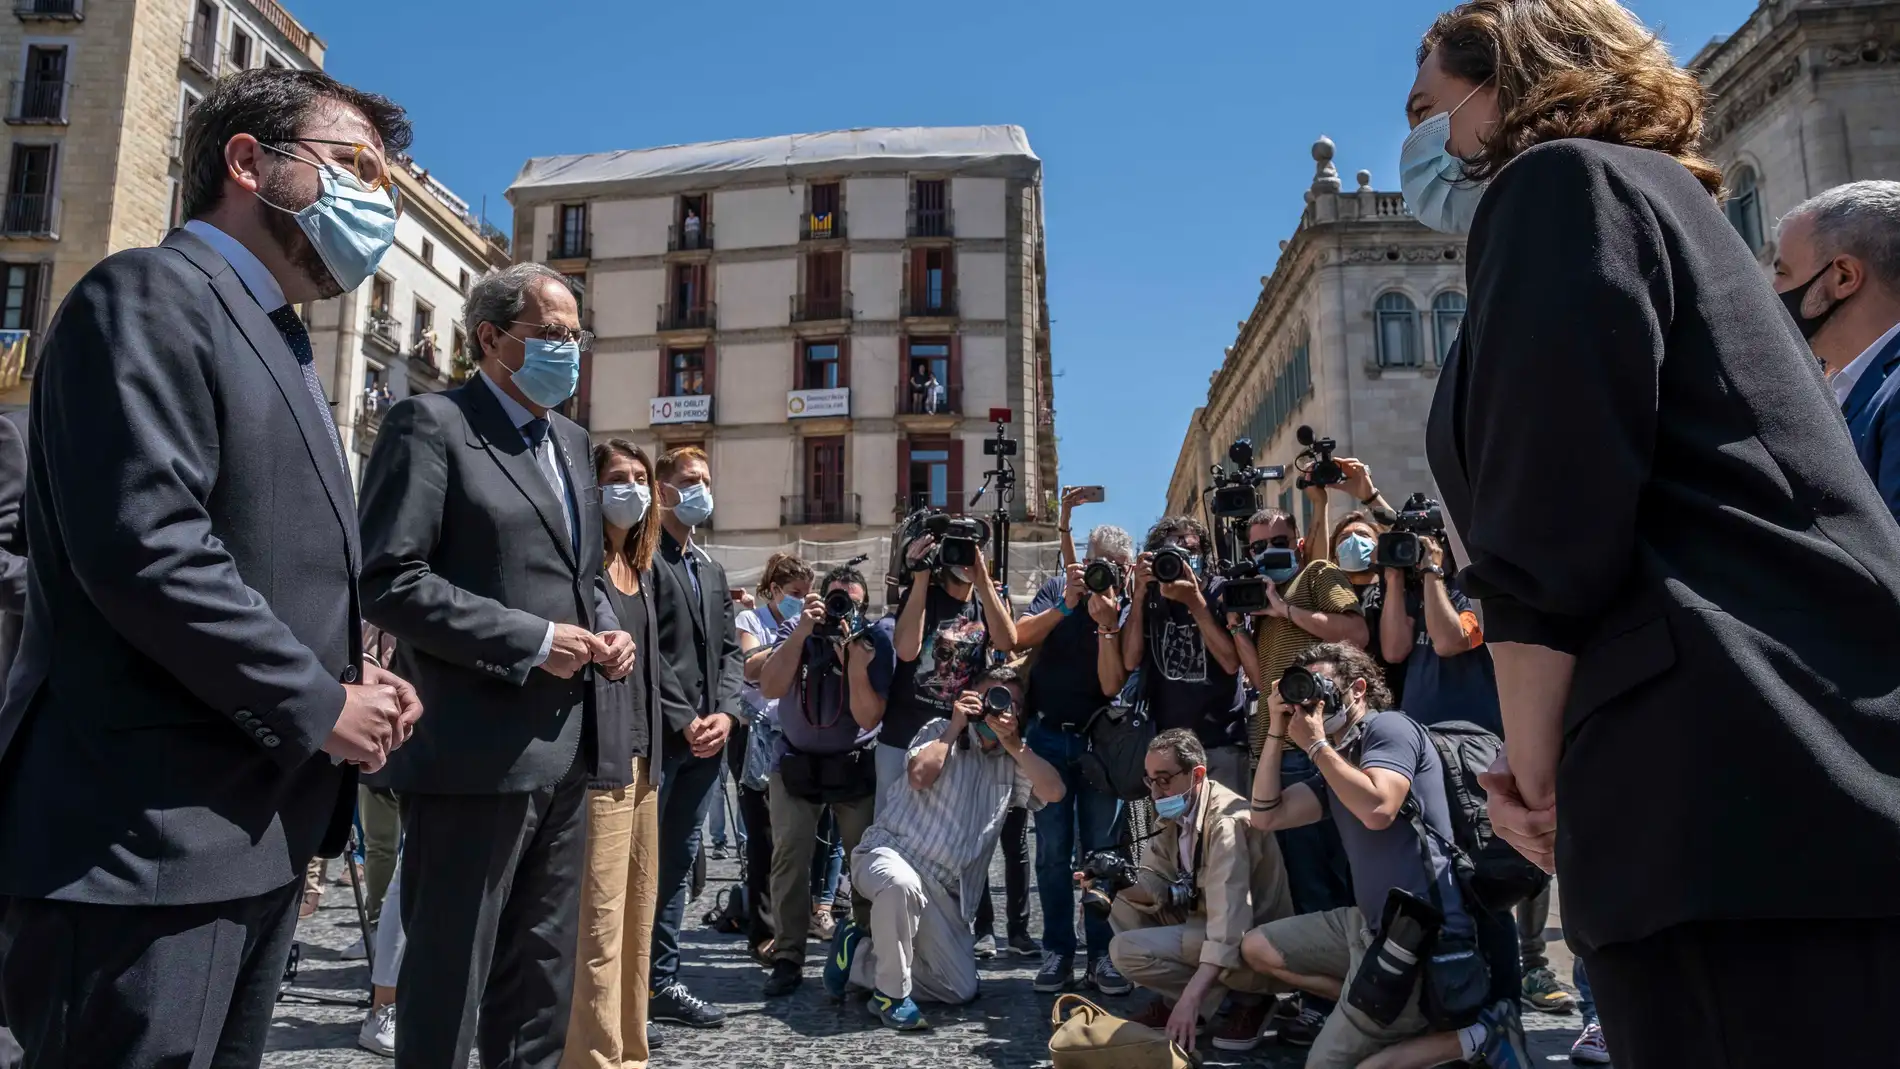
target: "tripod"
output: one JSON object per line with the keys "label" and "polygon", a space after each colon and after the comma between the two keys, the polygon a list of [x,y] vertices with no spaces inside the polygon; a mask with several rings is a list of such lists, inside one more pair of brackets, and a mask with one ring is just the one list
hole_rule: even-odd
{"label": "tripod", "polygon": [[[300,944],[293,942],[278,1000],[312,1004],[344,1006],[369,1010],[373,1002],[369,995],[347,995],[295,986],[301,955]],[[353,819],[342,858],[347,866],[359,926],[366,954],[366,966],[373,975],[374,938],[368,916],[366,898],[359,874],[359,863],[362,858],[360,823]]]}
{"label": "tripod", "polygon": [[1010,503],[1014,495],[1016,476],[1008,458],[1017,454],[1018,442],[1007,437],[1007,409],[992,410],[992,416],[997,418],[995,436],[983,442],[985,454],[996,457],[997,467],[984,473],[984,483],[971,498],[970,507],[975,508],[986,494],[994,489],[996,501],[990,526],[992,545],[991,557],[993,578],[1006,605],[1009,594],[1009,574],[1008,570]]}

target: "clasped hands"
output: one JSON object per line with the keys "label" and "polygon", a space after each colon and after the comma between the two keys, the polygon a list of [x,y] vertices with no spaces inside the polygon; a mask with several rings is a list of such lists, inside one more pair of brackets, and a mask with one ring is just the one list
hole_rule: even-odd
{"label": "clasped hands", "polygon": [[569,679],[589,664],[598,664],[608,680],[617,680],[626,676],[633,666],[635,658],[635,643],[626,631],[610,631],[596,634],[576,625],[557,623],[552,644],[547,658],[540,667],[558,678]]}

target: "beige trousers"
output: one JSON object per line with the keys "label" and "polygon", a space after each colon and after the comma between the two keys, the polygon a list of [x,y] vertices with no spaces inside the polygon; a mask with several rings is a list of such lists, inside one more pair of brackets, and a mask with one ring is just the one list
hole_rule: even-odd
{"label": "beige trousers", "polygon": [[[810,879],[817,828],[826,806],[794,797],[786,790],[782,779],[775,771],[770,778],[768,796],[773,848],[770,883],[775,942],[774,959],[804,964],[812,914]],[[853,854],[873,818],[875,796],[848,803],[831,805],[847,858]],[[868,897],[854,892],[853,920],[867,929],[872,921]]]}
{"label": "beige trousers", "polygon": [[[1178,1001],[1198,969],[1207,930],[1204,916],[1191,916],[1182,924],[1164,925],[1118,897],[1110,910],[1110,924],[1115,933],[1108,953],[1117,970],[1131,983],[1158,994],[1171,1003]],[[1199,1010],[1202,1021],[1212,1019],[1227,992],[1266,993],[1274,990],[1272,979],[1258,975],[1244,965],[1223,971],[1208,992]]]}
{"label": "beige trousers", "polygon": [[617,790],[588,792],[587,860],[581,886],[581,926],[575,964],[575,987],[562,1069],[647,1069],[649,1057],[647,1043],[648,983],[658,875],[658,791],[646,783],[648,762],[637,756],[633,759],[631,786]]}

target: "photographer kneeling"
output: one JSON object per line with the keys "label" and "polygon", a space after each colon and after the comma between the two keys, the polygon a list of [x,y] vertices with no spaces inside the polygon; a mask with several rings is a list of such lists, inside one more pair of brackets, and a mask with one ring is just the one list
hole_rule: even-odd
{"label": "photographer kneeling", "polygon": [[[806,596],[802,613],[782,626],[781,639],[760,672],[760,691],[767,700],[778,699],[778,720],[783,736],[779,761],[768,788],[773,844],[770,887],[775,931],[772,972],[764,991],[768,998],[790,994],[800,984],[811,915],[810,872],[816,833],[826,806],[830,806],[846,852],[855,848],[873,819],[877,788],[874,745],[897,660],[886,633],[862,625],[867,583],[858,570],[844,565],[824,575],[820,593]],[[868,924],[868,903],[862,894],[854,894],[853,918]]]}
{"label": "photographer kneeling", "polygon": [[[1164,1030],[1185,1050],[1193,1052],[1198,1025],[1213,1018],[1228,990],[1266,995],[1274,990],[1273,980],[1246,967],[1240,955],[1241,940],[1250,929],[1293,914],[1293,906],[1275,837],[1251,828],[1246,800],[1208,777],[1206,751],[1193,732],[1175,728],[1158,734],[1147,747],[1145,774],[1161,823],[1130,883],[1116,890],[1119,857],[1102,864],[1094,854],[1084,870],[1085,905],[1098,905],[1101,895],[1115,893],[1108,919],[1114,933],[1108,955],[1125,978],[1160,995],[1136,1021]],[[1257,1044],[1273,1000],[1241,999],[1212,1041],[1221,1050],[1247,1051]]]}
{"label": "photographer kneeling", "polygon": [[981,681],[982,693],[966,691],[955,700],[950,717],[922,726],[908,749],[906,779],[881,794],[877,818],[852,854],[853,892],[870,902],[869,932],[854,920],[837,931],[825,969],[825,987],[840,1000],[852,986],[872,991],[865,1008],[892,1029],[913,1030],[929,1027],[911,996],[956,1005],[975,998],[978,982],[971,925],[1006,815],[1011,806],[1037,807],[1064,798],[1061,774],[1022,743],[1018,727],[1023,691],[1014,666],[988,669]]}
{"label": "photographer kneeling", "polygon": [[[1421,1064],[1482,1055],[1490,1069],[1520,1069],[1526,1065],[1513,990],[1495,1001],[1492,978],[1467,955],[1441,963],[1436,956],[1477,944],[1480,918],[1466,903],[1443,843],[1453,839],[1440,757],[1424,728],[1401,712],[1385,710],[1390,697],[1370,656],[1350,644],[1328,643],[1311,648],[1284,674],[1271,695],[1269,741],[1288,740],[1308,754],[1320,770],[1319,780],[1282,787],[1278,762],[1263,761],[1256,772],[1250,808],[1254,828],[1265,832],[1331,820],[1338,830],[1350,864],[1355,905],[1282,919],[1246,934],[1241,951],[1250,967],[1304,990],[1338,1001],[1309,1051],[1308,1069],[1352,1068],[1431,1030],[1420,992],[1427,986],[1456,988],[1467,995],[1480,983],[1478,1022],[1445,1037],[1458,1050]],[[1379,967],[1365,968],[1369,956]]]}

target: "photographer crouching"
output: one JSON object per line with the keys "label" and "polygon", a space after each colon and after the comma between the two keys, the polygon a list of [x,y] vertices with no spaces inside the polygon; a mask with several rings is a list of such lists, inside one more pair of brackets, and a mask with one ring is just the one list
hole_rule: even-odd
{"label": "photographer crouching", "polygon": [[[778,723],[783,734],[778,764],[768,786],[773,844],[770,887],[775,931],[772,972],[763,991],[768,998],[789,995],[800,985],[812,910],[810,875],[816,833],[826,807],[830,807],[847,854],[856,847],[873,819],[877,790],[875,741],[896,667],[896,656],[887,633],[862,622],[867,595],[865,577],[852,566],[841,566],[823,576],[819,593],[807,595],[801,614],[783,625],[780,641],[759,673],[762,696],[778,702]],[[854,893],[853,919],[862,926],[869,923],[868,900]]]}
{"label": "photographer crouching", "polygon": [[1161,822],[1139,868],[1127,874],[1125,861],[1113,854],[1091,854],[1082,873],[1086,906],[1099,910],[1109,894],[1108,920],[1115,934],[1108,953],[1123,976],[1160,996],[1135,1020],[1163,1030],[1187,1052],[1195,1050],[1198,1027],[1212,1019],[1228,990],[1262,996],[1240,1000],[1211,1040],[1217,1049],[1246,1052],[1257,1045],[1272,1004],[1273,979],[1253,971],[1240,957],[1241,940],[1250,929],[1292,915],[1293,907],[1279,850],[1272,835],[1252,829],[1246,800],[1208,777],[1206,752],[1193,731],[1174,729],[1159,733],[1148,746],[1145,777]]}
{"label": "photographer crouching", "polygon": [[929,1027],[912,996],[958,1006],[976,996],[978,980],[971,928],[989,864],[1010,807],[1035,807],[1064,798],[1061,774],[1022,743],[1018,727],[1023,691],[1015,666],[991,668],[953,703],[949,718],[932,720],[918,731],[906,753],[906,779],[881,793],[876,820],[851,855],[854,893],[870,901],[869,931],[854,921],[839,929],[825,968],[825,985],[840,1000],[853,988],[870,990],[866,1009],[888,1027],[906,1032]]}

